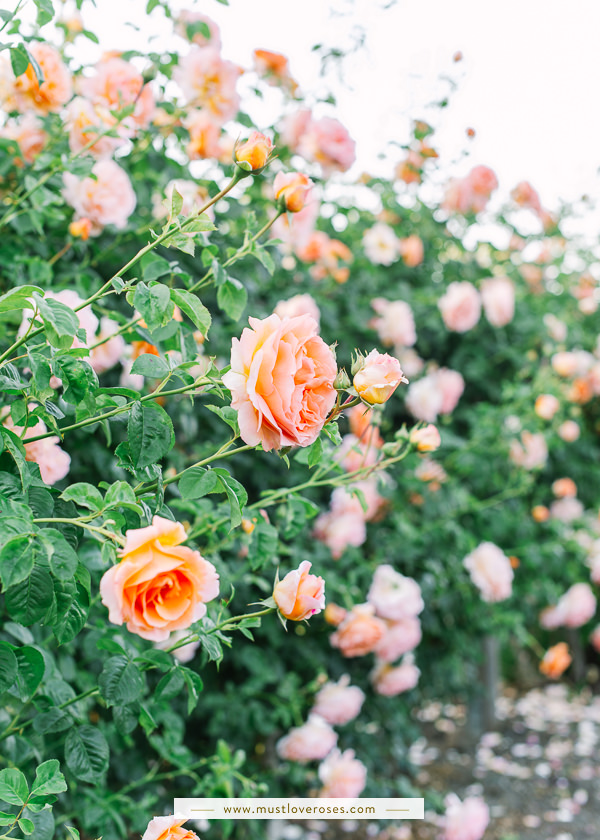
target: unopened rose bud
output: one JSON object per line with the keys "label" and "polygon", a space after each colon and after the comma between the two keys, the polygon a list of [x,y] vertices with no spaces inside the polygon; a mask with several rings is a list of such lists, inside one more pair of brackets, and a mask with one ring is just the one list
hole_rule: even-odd
{"label": "unopened rose bud", "polygon": [[334,381],[334,388],[339,391],[343,390],[347,390],[351,385],[351,381],[348,375],[344,369],[340,369]]}
{"label": "unopened rose bud", "polygon": [[280,172],[276,175],[273,186],[275,199],[280,203],[281,207],[288,211],[293,213],[301,211],[304,207],[312,186],[312,181],[305,175],[299,172],[287,173]]}
{"label": "unopened rose bud", "polygon": [[549,509],[545,506],[541,505],[537,505],[532,509],[531,514],[535,522],[540,523],[546,522],[550,517],[550,513]]}
{"label": "unopened rose bud", "polygon": [[418,450],[424,452],[435,451],[441,444],[441,439],[440,434],[436,426],[432,424],[428,424],[427,426],[415,429],[410,433],[410,442],[417,447]]}
{"label": "unopened rose bud", "polygon": [[268,162],[274,147],[272,141],[262,133],[254,131],[250,136],[248,140],[242,144],[234,146],[234,159],[237,164],[247,164],[241,167],[246,170],[255,172],[261,170]]}
{"label": "unopened rose bud", "polygon": [[401,382],[408,383],[407,378],[403,374],[399,361],[388,354],[382,354],[373,349],[364,360],[364,365],[354,376],[353,385],[361,399],[370,405],[386,403]]}
{"label": "unopened rose bud", "polygon": [[242,530],[247,534],[251,534],[254,530],[256,526],[255,520],[251,520],[244,518],[241,523]]}
{"label": "unopened rose bud", "polygon": [[570,665],[572,660],[567,643],[560,642],[549,649],[544,656],[540,664],[539,668],[542,673],[552,679],[558,679]]}
{"label": "unopened rose bud", "polygon": [[80,238],[85,241],[89,238],[92,228],[92,222],[87,218],[82,218],[72,222],[69,226],[69,233],[76,238]]}

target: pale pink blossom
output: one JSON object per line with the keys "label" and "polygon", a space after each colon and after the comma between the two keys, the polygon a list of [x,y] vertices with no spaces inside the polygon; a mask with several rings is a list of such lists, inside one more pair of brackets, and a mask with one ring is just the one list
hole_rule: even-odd
{"label": "pale pink blossom", "polygon": [[424,252],[424,248],[422,239],[417,234],[413,234],[408,237],[404,238],[399,241],[398,248],[400,254],[405,264],[409,267],[415,267],[419,265],[423,262]]}
{"label": "pale pink blossom", "polygon": [[553,368],[558,375],[565,378],[569,378],[575,376],[585,376],[593,366],[595,362],[594,356],[590,353],[582,350],[576,351],[564,351],[554,354],[551,359],[551,363]]}
{"label": "pale pink blossom", "polygon": [[400,241],[390,226],[382,222],[378,222],[372,227],[366,230],[363,235],[363,247],[368,260],[374,264],[379,265],[390,265],[398,259]]}
{"label": "pale pink blossom", "polygon": [[90,352],[89,361],[92,367],[97,374],[101,374],[110,369],[124,359],[126,344],[122,335],[117,335],[119,328],[118,323],[104,315],[100,322],[100,331],[94,343],[98,341],[104,342],[97,347],[93,347]]}
{"label": "pale pink blossom", "polygon": [[361,794],[366,784],[367,770],[364,764],[356,758],[353,750],[347,750],[342,753],[339,749],[334,749],[319,767],[318,772],[319,778],[323,785],[318,795],[324,798],[356,798]]}
{"label": "pale pink blossom", "polygon": [[370,320],[369,326],[376,330],[379,337],[383,344],[387,346],[404,347],[412,347],[417,341],[414,317],[410,305],[403,301],[389,301],[384,298],[376,298],[371,301],[371,305],[378,316]]}
{"label": "pale pink blossom", "polygon": [[298,152],[307,159],[319,163],[325,176],[329,175],[334,171],[346,172],[356,160],[355,143],[344,126],[336,118],[324,117],[318,120],[311,119],[307,126],[305,131],[300,138]]}
{"label": "pale pink blossom", "polygon": [[481,301],[479,293],[475,287],[469,281],[453,281],[448,287],[447,291],[438,301],[438,307],[441,313],[444,323],[449,330],[460,333],[466,332],[473,328],[479,320],[481,312]]}
{"label": "pale pink blossom", "polygon": [[377,567],[366,599],[375,609],[377,615],[382,618],[399,621],[408,617],[416,617],[424,608],[424,604],[421,594],[421,589],[415,580],[398,572],[389,564],[382,564]]}
{"label": "pale pink blossom", "polygon": [[366,524],[360,503],[357,498],[352,507],[348,506],[342,510],[331,510],[320,514],[315,523],[313,533],[315,537],[325,544],[329,548],[334,559],[339,559],[349,546],[358,547],[366,541]]}
{"label": "pale pink blossom", "polygon": [[525,181],[520,181],[510,193],[512,199],[521,207],[533,210],[535,213],[539,214],[542,212],[542,208],[539,195],[529,182]]}
{"label": "pale pink blossom", "polygon": [[371,443],[361,440],[351,433],[343,437],[340,445],[336,450],[334,454],[335,460],[342,465],[346,472],[356,472],[361,469],[368,467],[372,467],[377,461],[380,455],[378,448]]}
{"label": "pale pink blossom", "polygon": [[547,629],[555,629],[561,626],[577,628],[587,623],[595,615],[597,602],[590,586],[586,583],[577,583],[570,587],[554,607],[550,607],[544,610],[540,616],[540,624]]}
{"label": "pale pink blossom", "polygon": [[320,202],[311,199],[302,210],[292,215],[286,214],[280,216],[272,226],[272,233],[275,238],[282,240],[280,248],[284,253],[297,252],[303,252],[315,230],[315,226],[320,210]]}
{"label": "pale pink blossom", "polygon": [[415,470],[415,477],[422,481],[436,483],[438,484],[446,481],[448,477],[446,472],[441,464],[428,457],[423,457],[420,461]]}
{"label": "pale pink blossom", "polygon": [[396,621],[386,621],[386,632],[376,646],[374,652],[380,662],[389,663],[395,662],[403,655],[413,650],[421,643],[422,634],[420,620],[415,616],[408,616]]}
{"label": "pale pink blossom", "polygon": [[136,206],[136,196],[127,173],[111,159],[102,159],[95,164],[92,170],[94,176],[81,179],[69,172],[65,172],[63,176],[65,187],[63,194],[66,201],[75,210],[76,218],[88,218],[92,225],[92,235],[99,235],[106,225],[113,225],[119,229],[125,228]]}
{"label": "pale pink blossom", "polygon": [[[200,642],[196,641],[181,646],[172,651],[171,654],[180,664],[185,664],[193,660],[197,651],[200,646]],[[167,639],[154,643],[154,647],[160,650],[166,650],[190,635],[189,630],[179,630],[171,633]]]}
{"label": "pale pink blossom", "polygon": [[555,342],[565,342],[568,332],[567,324],[551,313],[544,314],[543,320],[550,336]]}
{"label": "pale pink blossom", "polygon": [[288,115],[282,120],[279,133],[281,145],[287,146],[293,151],[297,151],[299,147],[302,137],[306,133],[312,117],[310,109],[300,109]]}
{"label": "pale pink blossom", "polygon": [[79,92],[96,106],[100,106],[108,111],[117,112],[134,105],[133,113],[122,121],[121,126],[131,133],[140,128],[144,128],[149,125],[155,110],[155,102],[151,86],[144,83],[143,76],[133,65],[121,58],[112,55],[97,62],[93,75],[79,79]]}
{"label": "pale pink blossom", "polygon": [[407,654],[402,661],[400,665],[393,666],[384,662],[378,663],[370,676],[375,692],[384,696],[395,696],[415,688],[419,680],[420,674],[420,670],[415,666],[412,654]]}
{"label": "pale pink blossom", "polygon": [[428,375],[417,381],[410,384],[406,396],[406,406],[409,411],[416,419],[431,423],[435,422],[442,408],[443,400],[443,396],[434,375]]}
{"label": "pale pink blossom", "polygon": [[490,819],[489,808],[482,798],[473,796],[465,798],[462,802],[456,795],[449,795],[446,800],[446,811],[444,821],[444,840],[482,840]]}
{"label": "pale pink blossom", "polygon": [[579,425],[574,420],[567,420],[561,424],[561,425],[558,429],[558,435],[566,442],[574,442],[580,437],[581,431]]}
{"label": "pale pink blossom", "polygon": [[520,440],[515,439],[511,441],[509,449],[509,457],[516,465],[528,470],[540,468],[544,466],[548,457],[548,449],[544,435],[540,433],[532,433],[525,429],[521,434]]}
{"label": "pale pink blossom", "polygon": [[550,513],[553,518],[566,523],[569,523],[582,517],[585,511],[583,504],[576,498],[568,497],[555,500],[550,506]]}
{"label": "pale pink blossom", "polygon": [[219,119],[207,108],[190,109],[182,120],[183,126],[189,131],[190,139],[186,146],[186,151],[190,160],[194,160],[210,158],[219,158],[221,151],[220,141],[221,137],[221,124]]}
{"label": "pale pink blossom", "polygon": [[314,760],[320,760],[326,757],[336,745],[338,736],[328,723],[317,715],[310,715],[307,722],[301,726],[293,729],[276,743],[276,749],[279,756],[283,759],[302,763]]}
{"label": "pale pink blossom", "polygon": [[464,558],[463,563],[469,573],[473,583],[480,591],[483,600],[487,602],[496,602],[507,599],[512,593],[512,584],[514,573],[509,559],[498,546],[490,542],[483,542],[468,555]]}
{"label": "pale pink blossom", "polygon": [[1,421],[4,426],[22,439],[25,446],[25,457],[26,461],[37,463],[39,467],[42,480],[48,485],[52,485],[66,477],[70,468],[71,457],[58,445],[60,441],[59,436],[53,436],[36,441],[27,444],[27,439],[45,434],[47,430],[45,423],[40,419],[35,425],[28,427],[23,434],[23,428],[14,424],[10,414],[6,414]]}
{"label": "pale pink blossom", "polygon": [[481,297],[486,318],[492,326],[503,327],[513,320],[515,308],[515,295],[514,284],[509,277],[492,277],[484,280],[481,285]]}
{"label": "pale pink blossom", "polygon": [[476,166],[463,179],[452,179],[448,184],[442,204],[443,209],[449,212],[457,212],[463,214],[471,212],[478,213],[485,209],[491,193],[497,188],[498,184],[495,174],[492,170],[484,166]]}
{"label": "pale pink blossom", "polygon": [[352,658],[365,655],[373,651],[385,633],[386,625],[383,620],[375,616],[375,610],[371,604],[366,603],[354,606],[346,615],[330,638],[331,645],[341,651],[342,655],[348,658]]}
{"label": "pale pink blossom", "polygon": [[317,693],[311,713],[319,716],[332,725],[343,725],[356,718],[360,711],[365,698],[364,692],[356,686],[350,685],[350,678],[346,673],[337,682],[327,682]]}
{"label": "pale pink blossom", "polygon": [[418,451],[423,452],[435,451],[441,446],[441,437],[439,431],[436,426],[432,424],[428,424],[427,426],[413,429],[410,433],[409,439],[411,443],[417,447]]}
{"label": "pale pink blossom", "polygon": [[551,394],[542,394],[536,398],[534,406],[535,413],[541,418],[545,420],[551,420],[560,408],[560,402],[557,397]]}
{"label": "pale pink blossom", "polygon": [[374,348],[364,359],[361,367],[354,376],[353,385],[356,391],[363,401],[371,405],[376,405],[384,403],[388,400],[400,384],[408,382],[402,371],[398,360],[388,354],[381,354]]}
{"label": "pale pink blossom", "polygon": [[16,109],[22,113],[32,110],[43,115],[57,111],[70,100],[73,92],[71,74],[62,60],[58,51],[52,46],[44,42],[30,41],[27,46],[31,54],[38,64],[44,81],[39,83],[34,69],[31,63],[27,67],[26,71],[14,79],[14,102]]}
{"label": "pale pink blossom", "polygon": [[173,79],[181,88],[189,103],[194,106],[205,108],[222,123],[234,117],[239,109],[240,100],[236,88],[241,71],[238,65],[222,58],[219,52],[214,46],[200,47],[193,45],[188,54],[182,58],[173,73]]}
{"label": "pale pink blossom", "polygon": [[278,302],[273,311],[281,318],[290,318],[302,315],[308,315],[313,318],[318,326],[320,321],[320,311],[318,306],[314,299],[309,293],[296,295],[286,300],[282,300]]}
{"label": "pale pink blossom", "polygon": [[399,346],[395,348],[395,354],[398,359],[405,374],[410,380],[415,377],[419,376],[422,372],[425,366],[425,362],[413,348]]}
{"label": "pale pink blossom", "polygon": [[26,113],[17,120],[10,120],[6,124],[0,131],[0,135],[16,142],[23,158],[26,163],[33,163],[43,149],[48,140],[48,136],[40,119],[32,113]]}
{"label": "pale pink blossom", "polygon": [[[67,106],[65,123],[69,133],[69,145],[72,152],[78,153],[96,137],[116,124],[116,119],[110,112],[107,106],[93,103],[82,96],[73,99]],[[116,150],[126,142],[126,138],[122,136],[102,136],[86,151],[90,154],[100,157],[111,157]]]}

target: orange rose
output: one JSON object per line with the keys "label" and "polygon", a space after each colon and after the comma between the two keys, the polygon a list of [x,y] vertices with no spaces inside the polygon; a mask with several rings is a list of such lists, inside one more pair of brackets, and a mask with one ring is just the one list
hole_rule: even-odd
{"label": "orange rose", "polygon": [[272,141],[267,137],[261,133],[254,131],[246,142],[235,147],[234,158],[237,163],[246,162],[250,167],[254,171],[262,169],[267,163],[274,147]]}
{"label": "orange rose", "polygon": [[141,840],[199,840],[198,836],[192,831],[181,827],[187,818],[182,818],[178,816],[170,815],[164,816],[156,817],[150,821]]}
{"label": "orange rose", "polygon": [[311,188],[312,182],[307,176],[299,172],[289,173],[283,173],[281,172],[276,175],[274,182],[274,195],[276,200],[289,212],[300,212],[304,207]]}
{"label": "orange rose", "polygon": [[570,665],[572,660],[567,644],[562,642],[555,645],[548,650],[540,663],[539,670],[544,674],[552,679],[558,679]]}
{"label": "orange rose", "polygon": [[374,607],[369,604],[362,604],[354,607],[339,625],[337,631],[332,635],[330,640],[333,647],[339,648],[345,657],[355,657],[365,655],[373,651],[385,633],[387,628],[386,623],[374,615]]}
{"label": "orange rose", "polygon": [[274,588],[273,597],[281,614],[284,618],[296,621],[304,620],[321,611],[325,607],[324,584],[323,578],[308,574],[312,564],[308,561],[303,561],[297,570],[289,572]]}
{"label": "orange rose", "polygon": [[154,515],[151,526],[127,531],[120,562],[105,573],[100,584],[102,603],[109,608],[109,621],[120,626],[125,622],[129,631],[152,641],[165,641],[172,631],[185,629],[206,615],[205,603],[217,597],[219,590],[219,579],[215,568],[196,551],[180,545],[187,538],[182,524]]}
{"label": "orange rose", "polygon": [[441,444],[441,439],[440,434],[436,426],[432,424],[429,424],[424,427],[413,430],[410,434],[410,442],[417,447],[418,450],[424,452],[435,451]]}

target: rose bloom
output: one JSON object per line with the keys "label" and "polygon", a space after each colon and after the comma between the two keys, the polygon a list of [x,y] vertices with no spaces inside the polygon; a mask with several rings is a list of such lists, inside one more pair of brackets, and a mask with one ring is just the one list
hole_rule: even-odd
{"label": "rose bloom", "polygon": [[89,361],[92,367],[97,374],[101,374],[115,366],[124,357],[126,344],[122,336],[117,334],[119,327],[118,323],[109,318],[103,316],[100,322],[100,331],[95,340],[104,342],[98,346],[93,348],[90,352]]}
{"label": "rose bloom", "polygon": [[463,564],[469,573],[472,581],[480,591],[483,600],[487,602],[496,602],[507,599],[512,593],[512,583],[514,575],[509,558],[503,553],[499,547],[490,542],[483,542],[463,559]]}
{"label": "rose bloom", "polygon": [[[175,28],[175,33],[191,41],[201,47],[211,46],[217,50],[221,48],[220,30],[217,24],[212,19],[205,15],[189,10],[182,10],[177,16]],[[205,24],[209,32],[209,38],[205,35],[197,24]]]}
{"label": "rose bloom", "polygon": [[91,169],[96,178],[88,177],[81,180],[70,172],[64,172],[63,177],[65,187],[63,194],[66,202],[75,210],[76,218],[88,218],[92,225],[92,235],[99,235],[105,226],[111,224],[120,229],[126,228],[129,218],[136,208],[136,196],[127,174],[112,159],[101,159]]}
{"label": "rose bloom", "polygon": [[577,487],[575,483],[571,478],[565,477],[554,481],[552,485],[552,491],[557,498],[574,497],[577,495]]}
{"label": "rose bloom", "polygon": [[17,120],[8,121],[6,125],[0,130],[0,136],[5,137],[16,142],[23,159],[27,163],[33,163],[45,146],[48,140],[48,136],[44,129],[43,124],[33,113],[27,113]]}
{"label": "rose bloom", "polygon": [[40,67],[44,81],[40,86],[33,67],[30,63],[25,72],[16,78],[14,82],[14,91],[16,103],[16,109],[23,113],[32,109],[36,112],[43,115],[57,111],[70,100],[73,92],[71,74],[61,59],[60,55],[56,49],[48,44],[40,42],[29,42],[28,47],[29,51]]}
{"label": "rose bloom", "polygon": [[558,435],[566,442],[574,442],[579,438],[581,433],[579,425],[574,420],[564,421],[558,429]]}
{"label": "rose bloom", "polygon": [[386,631],[386,624],[374,615],[374,606],[365,603],[353,607],[330,638],[331,645],[340,650],[345,657],[350,658],[366,655],[374,650]]}
{"label": "rose bloom", "polygon": [[313,535],[328,547],[334,559],[339,559],[349,546],[358,547],[365,542],[367,534],[364,514],[358,499],[352,497],[352,504],[342,509],[335,509],[320,514],[315,523]]}
{"label": "rose bloom", "polygon": [[236,162],[244,162],[248,163],[253,171],[261,169],[266,165],[273,150],[273,142],[261,132],[253,131],[245,142],[235,147],[234,152],[234,158]]}
{"label": "rose bloom", "polygon": [[287,57],[283,54],[261,49],[255,49],[253,54],[254,60],[254,67],[258,75],[263,76],[270,85],[280,85],[293,96],[297,88],[297,84],[291,75],[289,68],[289,63]]}
{"label": "rose bloom", "polygon": [[149,84],[144,85],[143,76],[133,65],[119,57],[111,56],[101,60],[95,67],[95,75],[81,78],[79,82],[79,92],[95,105],[100,106],[108,111],[119,111],[129,106],[134,106],[133,114],[123,120],[122,125],[128,131],[147,127],[151,122],[155,109],[154,95]]}
{"label": "rose bloom", "polygon": [[531,470],[545,466],[548,456],[548,451],[546,442],[543,434],[539,433],[534,433],[524,430],[521,435],[521,441],[515,440],[511,441],[509,451],[509,457],[516,465],[528,470]]}
{"label": "rose bloom", "polygon": [[442,466],[429,457],[423,457],[415,470],[415,477],[424,482],[441,483],[447,480],[448,477],[446,472]]}
{"label": "rose bloom", "polygon": [[296,621],[307,619],[313,615],[321,612],[325,605],[324,589],[325,585],[323,579],[309,573],[311,566],[310,561],[303,561],[297,570],[291,571],[280,581],[276,585],[273,592],[273,597],[281,614],[284,618]]}
{"label": "rose bloom", "polygon": [[307,132],[311,119],[311,110],[304,108],[296,111],[288,115],[282,120],[279,132],[280,136],[281,144],[288,147],[293,151],[298,151],[299,145],[302,138]]}
{"label": "rose bloom", "polygon": [[532,508],[531,513],[532,517],[536,523],[541,523],[546,522],[550,517],[550,513],[549,509],[545,506],[541,505],[537,505]]}
{"label": "rose bloom", "polygon": [[593,617],[596,611],[597,601],[588,583],[577,583],[570,587],[554,607],[550,607],[543,611],[540,617],[540,623],[546,629],[555,629],[561,626],[576,628],[583,626]]}
{"label": "rose bloom", "polygon": [[413,429],[410,434],[410,442],[417,447],[418,451],[425,452],[434,451],[438,449],[441,444],[441,436],[436,426],[432,424],[428,424],[427,426],[420,428]]}
{"label": "rose bloom", "polygon": [[[336,450],[334,454],[335,460],[342,465],[345,471],[350,473],[355,472],[366,467],[373,467],[379,458],[379,452],[377,447],[360,440],[354,435],[350,434],[344,436],[340,445]],[[374,431],[378,434],[378,430]]]}
{"label": "rose bloom", "polygon": [[474,327],[479,320],[481,312],[481,301],[478,290],[469,281],[455,282],[450,283],[445,294],[437,301],[444,323],[449,330],[460,333],[465,333]]}
{"label": "rose bloom", "polygon": [[382,343],[387,346],[404,347],[412,347],[417,341],[414,317],[410,305],[403,301],[389,301],[383,298],[376,298],[371,301],[371,305],[379,317],[371,319],[369,326],[375,329]]}
{"label": "rose bloom", "polygon": [[379,221],[369,229],[364,232],[363,237],[363,246],[366,255],[370,262],[377,265],[390,265],[398,259],[400,241],[390,226]]}
{"label": "rose bloom", "polygon": [[418,646],[422,638],[421,624],[417,616],[408,616],[397,621],[386,621],[386,632],[376,646],[374,651],[378,660],[385,663],[392,663]]}
{"label": "rose bloom", "polygon": [[416,183],[420,183],[422,179],[421,172],[424,161],[422,155],[417,151],[412,149],[407,152],[406,158],[398,163],[395,169],[395,175],[398,179],[403,181],[407,184]]}
{"label": "rose bloom", "polygon": [[551,516],[555,519],[567,523],[580,519],[584,514],[585,510],[583,504],[577,498],[567,497],[555,501],[551,504],[550,509]]}
{"label": "rose bloom", "polygon": [[8,413],[2,420],[2,424],[8,429],[23,439],[26,461],[37,463],[40,470],[41,477],[45,484],[52,485],[66,477],[69,471],[71,461],[70,457],[59,445],[60,439],[57,435],[37,441],[27,443],[28,438],[44,434],[48,431],[44,422],[40,420],[33,426],[28,427],[23,436],[23,428],[14,424]]}
{"label": "rose bloom", "polygon": [[325,621],[329,624],[336,627],[343,621],[346,616],[348,611],[344,608],[329,601],[325,608],[324,615]]}
{"label": "rose bloom", "polygon": [[231,369],[222,379],[232,395],[232,406],[237,410],[241,436],[246,443],[253,445],[261,443],[265,451],[294,445],[308,446],[316,440],[336,400],[336,392],[333,384],[337,374],[336,362],[332,351],[317,334],[318,324],[308,315],[281,319],[276,313],[263,320],[249,318],[250,329],[245,328],[240,339],[233,338],[231,354]]}
{"label": "rose bloom", "polygon": [[405,576],[398,572],[390,564],[382,564],[377,567],[366,599],[374,608],[379,617],[398,621],[408,617],[416,616],[425,608],[419,585],[414,579]]}
{"label": "rose bloom", "polygon": [[[95,105],[84,97],[76,97],[67,105],[66,126],[69,131],[69,146],[72,152],[78,153],[98,135],[105,131],[117,122],[106,106]],[[99,157],[110,157],[126,140],[122,137],[113,137],[106,136],[99,138],[86,152]]]}
{"label": "rose bloom", "polygon": [[401,664],[397,666],[392,666],[386,663],[379,663],[371,674],[370,678],[376,693],[386,696],[397,696],[397,695],[415,688],[419,680],[420,675],[420,671],[414,664],[411,654],[407,654]]}
{"label": "rose bloom", "polygon": [[572,661],[568,646],[565,642],[561,642],[548,649],[539,665],[539,671],[552,679],[558,679],[570,665]]}
{"label": "rose bloom", "polygon": [[324,176],[330,175],[334,171],[346,172],[355,161],[355,143],[344,126],[336,119],[329,117],[324,117],[318,120],[311,119],[300,139],[298,153],[310,160],[320,163]]}
{"label": "rose bloom", "polygon": [[175,815],[168,816],[161,816],[153,818],[148,825],[144,834],[140,840],[199,840],[198,836],[192,831],[182,827],[188,818]]}
{"label": "rose bloom", "polygon": [[328,723],[317,715],[310,715],[307,722],[301,726],[294,728],[276,743],[276,750],[280,758],[291,761],[306,762],[314,760],[320,760],[326,757],[336,745],[338,736]]}
{"label": "rose bloom", "polygon": [[553,355],[551,359],[551,364],[556,373],[561,377],[568,378],[575,376],[584,376],[594,364],[595,360],[592,354],[585,351],[562,351]]}
{"label": "rose bloom", "polygon": [[241,70],[234,62],[223,60],[218,50],[213,45],[206,47],[193,46],[189,53],[181,59],[173,74],[173,79],[181,88],[191,105],[206,108],[221,124],[234,117],[239,109],[239,96],[235,89]]}
{"label": "rose bloom", "polygon": [[510,193],[512,199],[521,207],[530,209],[539,214],[542,210],[540,199],[538,194],[528,181],[520,181]]}
{"label": "rose bloom", "polygon": [[282,319],[287,318],[291,318],[303,315],[307,315],[313,318],[315,322],[319,325],[320,319],[320,311],[318,306],[313,297],[309,294],[300,294],[286,300],[279,301],[273,311],[277,315]]}
{"label": "rose bloom", "polygon": [[555,342],[565,342],[568,333],[568,329],[566,324],[551,313],[544,314],[543,320],[550,336]]}
{"label": "rose bloom", "polygon": [[399,252],[406,266],[411,267],[415,267],[419,265],[423,262],[424,252],[423,240],[417,235],[414,234],[399,241]]}
{"label": "rose bloom", "polygon": [[101,600],[109,610],[109,622],[119,625],[126,623],[129,631],[151,641],[164,641],[171,632],[187,628],[206,614],[206,602],[213,600],[219,594],[219,577],[213,565],[200,556],[199,552],[181,545],[187,538],[182,524],[154,515],[151,526],[128,530],[120,561],[103,575],[100,585]]}
{"label": "rose bloom", "polygon": [[189,131],[190,139],[186,147],[186,151],[190,160],[194,160],[210,158],[218,158],[220,153],[220,146],[221,126],[212,113],[206,109],[190,109],[182,121],[183,126]]}
{"label": "rose bloom", "polygon": [[444,840],[481,840],[490,821],[489,808],[482,798],[473,796],[465,798],[462,802],[456,795],[452,794],[446,798],[446,811],[444,819]]}
{"label": "rose bloom", "polygon": [[298,172],[286,173],[280,172],[275,176],[273,187],[275,200],[283,203],[283,205],[288,212],[297,213],[303,209],[311,191],[312,181],[304,174]]}
{"label": "rose bloom", "polygon": [[370,404],[382,404],[389,399],[400,383],[409,383],[404,376],[398,360],[388,354],[382,354],[374,349],[364,359],[363,366],[354,376],[353,385],[361,399]]}
{"label": "rose bloom", "polygon": [[319,791],[318,796],[324,798],[356,798],[361,794],[366,784],[367,770],[364,764],[356,758],[353,750],[347,750],[342,753],[339,749],[334,749],[319,767],[318,772],[319,778],[323,784],[323,788]]}
{"label": "rose bloom", "polygon": [[442,204],[443,209],[449,212],[458,212],[463,214],[471,212],[478,213],[485,209],[491,193],[497,188],[498,184],[496,177],[492,170],[484,166],[476,166],[463,179],[452,179],[448,184]]}
{"label": "rose bloom", "polygon": [[274,238],[283,240],[280,250],[287,254],[303,250],[313,234],[316,222],[319,216],[320,202],[314,198],[312,193],[311,198],[299,212],[290,217],[286,214],[279,217],[272,226],[271,232]]}
{"label": "rose bloom", "polygon": [[364,692],[356,686],[350,686],[350,678],[346,673],[336,682],[327,682],[317,693],[311,713],[319,716],[332,725],[343,725],[356,718],[360,711],[365,698]]}
{"label": "rose bloom", "polygon": [[542,394],[536,398],[534,409],[536,414],[541,418],[547,420],[551,420],[560,408],[560,402],[557,397],[551,394]]}
{"label": "rose bloom", "polygon": [[481,287],[481,296],[485,315],[491,326],[502,327],[511,322],[514,316],[515,304],[515,292],[513,282],[507,277],[491,277],[483,281]]}
{"label": "rose bloom", "polygon": [[406,408],[416,419],[431,423],[435,422],[442,408],[443,396],[437,382],[435,375],[428,375],[409,385],[406,396]]}

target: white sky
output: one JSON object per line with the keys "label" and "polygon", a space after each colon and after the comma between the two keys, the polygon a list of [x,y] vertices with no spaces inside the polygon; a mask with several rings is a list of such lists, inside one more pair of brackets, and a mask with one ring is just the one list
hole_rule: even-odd
{"label": "white sky", "polygon": [[[473,164],[484,163],[496,170],[503,198],[518,181],[526,178],[539,190],[543,203],[552,210],[560,199],[574,201],[584,194],[600,197],[600,108],[598,92],[600,77],[600,3],[595,0],[398,0],[252,0],[231,0],[227,7],[214,0],[173,0],[174,8],[189,8],[210,15],[221,27],[224,56],[250,69],[253,48],[262,47],[288,54],[292,72],[305,93],[323,95],[332,85],[338,100],[337,109],[321,109],[340,118],[357,141],[358,162],[354,172],[366,171],[387,176],[402,153],[394,150],[387,163],[377,158],[389,141],[406,142],[411,118],[423,117],[440,128],[432,141],[440,153],[442,170],[448,174],[464,174]],[[145,17],[146,0],[96,0],[97,8],[84,3],[84,24],[99,35],[105,49],[147,48],[150,36],[157,51],[165,47],[167,29],[160,9]],[[333,70],[326,86],[319,76],[320,59],[311,49],[316,42],[347,48],[362,28],[366,34],[363,47],[343,60],[343,84]],[[449,92],[450,84],[439,80],[445,74],[459,83],[444,113],[425,106]],[[458,65],[451,58],[459,49],[465,57]],[[467,126],[476,129],[476,137],[470,141],[466,136]],[[97,55],[92,44],[85,48],[91,60]],[[139,33],[124,24],[135,20]],[[468,147],[470,159],[461,158]]]}

